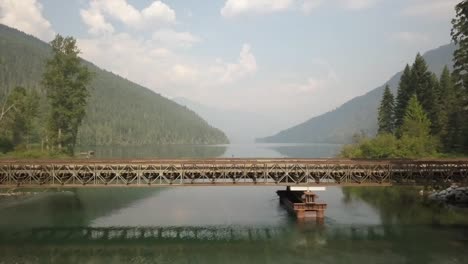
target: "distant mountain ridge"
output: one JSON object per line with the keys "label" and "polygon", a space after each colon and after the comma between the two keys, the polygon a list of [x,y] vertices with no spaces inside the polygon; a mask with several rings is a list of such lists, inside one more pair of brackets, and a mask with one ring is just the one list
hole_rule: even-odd
{"label": "distant mountain ridge", "polygon": [[264,136],[269,135],[273,131],[277,131],[281,126],[272,118],[259,113],[237,110],[222,109],[204,105],[186,98],[179,97],[172,99],[176,102],[191,109],[211,124],[220,129],[227,135],[231,143],[253,143],[255,140],[255,136]]}
{"label": "distant mountain ridge", "polygon": [[[356,97],[334,110],[312,118],[300,124],[282,131],[272,136],[257,139],[257,142],[270,143],[347,143],[351,142],[353,135],[363,132],[369,135],[374,135],[377,130],[377,111],[386,83],[390,86],[395,95],[402,72],[399,72],[383,85],[361,96]],[[444,66],[448,65],[451,70],[453,65],[452,58],[455,48],[455,44],[448,44],[427,52],[423,55],[431,71],[436,73],[439,77]]]}
{"label": "distant mountain ridge", "polygon": [[[133,145],[166,144],[220,144],[229,142],[225,134],[220,130],[213,127],[191,110],[172,101],[144,87],[127,80],[117,75],[99,68],[90,62],[84,61],[91,71],[95,73],[90,89],[91,94],[87,110],[87,114],[79,130],[78,145]],[[36,38],[12,28],[0,24],[0,98],[4,97],[14,86],[23,86],[28,89],[35,89],[40,95],[40,103],[41,122],[46,122],[45,114],[48,106],[45,97],[45,92],[40,84],[45,63],[51,52],[50,46]]]}

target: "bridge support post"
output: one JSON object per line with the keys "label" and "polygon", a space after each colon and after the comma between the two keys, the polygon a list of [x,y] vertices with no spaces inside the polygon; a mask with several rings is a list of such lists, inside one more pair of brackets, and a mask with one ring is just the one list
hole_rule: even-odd
{"label": "bridge support post", "polygon": [[277,191],[280,201],[280,203],[284,205],[289,212],[295,215],[297,219],[301,220],[306,219],[316,219],[321,222],[325,216],[325,210],[327,206],[325,203],[319,202],[316,200],[318,196],[310,190],[293,190],[288,186],[286,190],[281,190]]}

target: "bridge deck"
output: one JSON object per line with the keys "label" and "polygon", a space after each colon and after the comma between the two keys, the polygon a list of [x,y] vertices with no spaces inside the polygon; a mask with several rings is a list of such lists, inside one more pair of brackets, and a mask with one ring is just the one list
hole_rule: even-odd
{"label": "bridge deck", "polygon": [[468,159],[412,160],[360,160],[338,159],[191,159],[119,160],[86,160],[0,160],[0,188],[8,188],[20,186],[27,187],[42,187],[139,186],[184,186],[207,185],[242,185],[325,186],[333,185],[348,186],[379,186],[399,184],[423,185],[446,184],[456,183],[461,184],[468,184]]}

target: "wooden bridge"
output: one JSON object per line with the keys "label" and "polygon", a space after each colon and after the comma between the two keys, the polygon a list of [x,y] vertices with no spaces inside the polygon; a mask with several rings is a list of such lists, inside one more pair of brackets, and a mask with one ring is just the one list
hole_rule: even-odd
{"label": "wooden bridge", "polygon": [[268,186],[380,186],[397,185],[449,185],[454,183],[464,185],[468,184],[468,159],[416,160],[356,160],[334,159],[174,159],[168,160],[161,159],[157,160],[0,160],[0,188],[30,187],[111,187],[176,186],[222,185],[243,186],[247,185]]}

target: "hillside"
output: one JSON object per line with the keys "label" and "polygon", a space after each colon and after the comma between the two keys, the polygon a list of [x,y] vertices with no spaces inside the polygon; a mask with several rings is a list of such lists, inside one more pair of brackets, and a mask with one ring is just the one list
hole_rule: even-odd
{"label": "hillside", "polygon": [[[101,69],[91,63],[84,61],[95,75],[91,87],[91,97],[88,104],[87,115],[80,129],[78,141],[80,145],[136,145],[159,144],[210,144],[227,143],[228,139],[222,131],[211,126],[194,112],[148,89],[107,71]],[[33,37],[6,26],[0,24],[0,98],[4,98],[10,89],[18,85],[37,90],[41,97],[41,118],[44,122],[47,105],[44,91],[40,84],[44,64],[50,53],[50,49],[47,44]]]}
{"label": "hillside", "polygon": [[[298,125],[282,131],[275,135],[265,138],[257,139],[258,142],[273,143],[349,143],[352,139],[353,135],[364,132],[369,135],[374,135],[377,130],[377,111],[383,92],[385,84],[389,84],[395,95],[401,74],[401,72],[399,72],[383,85],[370,91],[364,95],[352,99],[336,109],[316,117],[314,117]],[[449,44],[430,51],[423,55],[429,67],[429,69],[439,75],[446,64],[452,67],[452,55],[456,46]]]}

